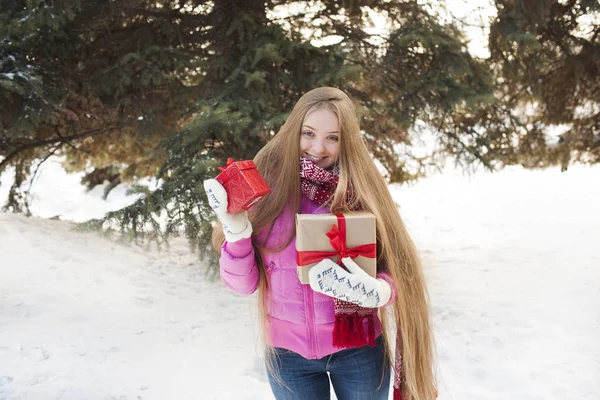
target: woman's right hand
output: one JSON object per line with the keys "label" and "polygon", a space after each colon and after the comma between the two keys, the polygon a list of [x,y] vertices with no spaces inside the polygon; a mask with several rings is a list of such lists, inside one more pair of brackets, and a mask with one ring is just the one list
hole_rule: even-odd
{"label": "woman's right hand", "polygon": [[214,179],[208,179],[203,182],[205,191],[208,198],[209,204],[221,222],[225,235],[225,239],[229,242],[234,242],[246,238],[250,238],[252,233],[252,226],[248,218],[247,211],[232,214],[227,211],[228,201],[227,194],[224,188],[219,182]]}

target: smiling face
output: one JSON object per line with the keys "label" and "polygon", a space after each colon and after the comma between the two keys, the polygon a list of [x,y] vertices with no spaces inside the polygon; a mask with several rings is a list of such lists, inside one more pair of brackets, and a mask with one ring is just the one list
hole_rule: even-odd
{"label": "smiling face", "polygon": [[300,138],[300,146],[301,156],[312,161],[318,166],[324,169],[331,167],[336,163],[339,153],[339,149],[340,129],[338,117],[334,112],[326,108],[322,108],[308,113],[303,121],[302,130]]}

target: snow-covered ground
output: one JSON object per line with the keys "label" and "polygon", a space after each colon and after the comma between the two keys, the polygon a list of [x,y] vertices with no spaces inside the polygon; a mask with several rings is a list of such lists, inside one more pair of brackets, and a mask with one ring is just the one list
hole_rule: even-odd
{"label": "snow-covered ground", "polygon": [[[566,174],[557,170],[529,171],[513,168],[495,174],[478,173],[469,178],[450,170],[409,187],[389,187],[423,256],[431,295],[440,371],[440,400],[500,399],[505,400],[600,399],[600,260],[596,247],[600,234],[600,167],[572,166]],[[162,252],[132,244],[124,244],[73,230],[69,222],[0,213],[0,399],[272,399],[261,359],[257,327],[256,296],[242,297],[232,294],[218,281],[210,281],[205,274],[206,266],[198,262],[182,241],[175,241],[170,249]],[[103,202],[99,190],[88,193],[78,186],[80,175],[65,175],[53,159],[44,165],[33,189],[33,215],[78,220],[96,216],[130,201],[119,187]],[[5,175],[0,190],[0,202],[5,198],[9,181]]]}

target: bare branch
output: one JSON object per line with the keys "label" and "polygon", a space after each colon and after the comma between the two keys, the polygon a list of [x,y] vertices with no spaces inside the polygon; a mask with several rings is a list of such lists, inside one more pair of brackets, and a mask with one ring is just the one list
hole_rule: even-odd
{"label": "bare branch", "polygon": [[116,128],[114,125],[109,127],[93,129],[85,132],[64,137],[52,138],[35,141],[22,145],[6,156],[0,163],[0,172],[15,158],[21,153],[26,150],[53,144],[75,140],[95,136]]}
{"label": "bare branch", "polygon": [[30,180],[29,187],[25,193],[28,195],[32,187],[33,183],[33,182],[41,165],[46,161],[53,155],[54,155],[57,150],[62,146],[59,144],[52,149],[45,158],[40,161],[35,170]]}
{"label": "bare branch", "polygon": [[57,136],[62,139],[62,143],[66,144],[76,150],[87,154],[91,154],[91,152],[81,149],[77,147],[69,141],[64,138],[61,134],[58,127],[55,128],[55,129]]}

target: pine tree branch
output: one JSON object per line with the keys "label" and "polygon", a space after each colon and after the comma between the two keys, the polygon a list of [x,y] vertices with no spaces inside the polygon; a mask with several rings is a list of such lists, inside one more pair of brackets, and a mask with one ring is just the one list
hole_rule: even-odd
{"label": "pine tree branch", "polygon": [[91,152],[84,150],[81,149],[77,147],[72,143],[68,140],[67,140],[60,134],[58,126],[57,128],[56,126],[55,131],[58,137],[62,139],[62,143],[66,144],[74,149],[78,151],[80,151],[86,154],[91,154]]}
{"label": "pine tree branch", "polygon": [[81,139],[98,135],[115,128],[114,126],[109,126],[111,127],[98,128],[88,131],[64,137],[56,137],[32,142],[22,145],[6,156],[0,163],[0,172],[14,159],[21,153],[26,150],[62,142],[64,143],[75,140]]}
{"label": "pine tree branch", "polygon": [[206,23],[208,20],[206,14],[200,14],[182,13],[181,11],[173,9],[167,10],[155,10],[139,8],[135,8],[131,10],[137,14],[143,16],[156,18],[158,17],[168,19],[166,20],[180,19],[185,22]]}
{"label": "pine tree branch", "polygon": [[489,162],[489,161],[484,158],[480,153],[480,152],[474,149],[463,142],[455,133],[451,132],[446,132],[446,134],[455,140],[461,146],[463,150],[472,155],[477,159],[486,167],[490,170],[493,170],[493,168]]}
{"label": "pine tree branch", "polygon": [[[451,131],[447,131],[444,133],[456,141],[463,149],[459,152],[465,151],[471,154],[477,159],[486,167],[490,170],[494,170],[489,161],[484,158],[484,157],[480,152],[464,143],[459,137],[458,135]],[[438,132],[442,131],[443,126],[445,122],[443,122],[448,114],[448,111],[444,112],[444,113],[440,123],[438,127]],[[471,129],[468,132],[477,134],[475,130]]]}
{"label": "pine tree branch", "polygon": [[44,163],[53,155],[54,155],[61,145],[60,144],[56,146],[46,155],[46,157],[39,162],[30,180],[29,187],[25,193],[27,195],[28,195],[32,188],[34,180],[37,174],[39,169],[43,163]]}

